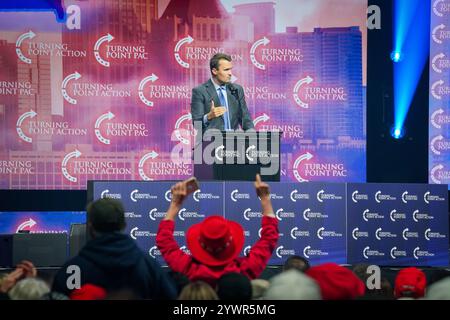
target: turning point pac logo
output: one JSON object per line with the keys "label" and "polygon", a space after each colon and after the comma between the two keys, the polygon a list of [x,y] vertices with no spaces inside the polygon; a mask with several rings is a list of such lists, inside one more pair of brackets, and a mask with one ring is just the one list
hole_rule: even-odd
{"label": "turning point pac logo", "polygon": [[185,68],[189,69],[190,65],[182,59],[180,55],[180,51],[181,47],[185,44],[190,44],[195,40],[190,36],[188,34],[188,36],[178,41],[174,49],[174,56],[178,64],[184,68]]}
{"label": "turning point pac logo", "polygon": [[144,168],[145,162],[149,159],[154,159],[158,157],[159,155],[156,151],[152,150],[144,155],[145,156],[142,156],[139,162],[138,169],[139,175],[143,180],[148,181],[150,181],[154,179],[152,179],[145,173]]}
{"label": "turning point pac logo", "polygon": [[293,173],[298,182],[306,182],[310,181],[306,179],[301,176],[298,168],[301,162],[312,160],[313,156],[311,153],[307,152],[307,153],[300,155],[295,161],[293,167]]}

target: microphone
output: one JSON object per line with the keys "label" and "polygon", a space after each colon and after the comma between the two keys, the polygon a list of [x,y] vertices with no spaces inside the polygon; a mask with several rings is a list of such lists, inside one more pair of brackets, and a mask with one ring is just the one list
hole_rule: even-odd
{"label": "microphone", "polygon": [[231,93],[239,102],[238,90],[232,83],[229,83],[228,85]]}

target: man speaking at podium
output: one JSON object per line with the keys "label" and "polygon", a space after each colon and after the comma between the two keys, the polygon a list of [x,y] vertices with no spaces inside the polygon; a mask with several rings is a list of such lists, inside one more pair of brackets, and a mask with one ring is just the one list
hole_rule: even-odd
{"label": "man speaking at podium", "polygon": [[201,122],[203,134],[207,129],[215,129],[223,131],[232,130],[236,130],[240,127],[244,130],[253,129],[254,125],[246,105],[244,92],[242,86],[231,83],[232,71],[232,60],[229,55],[222,53],[216,53],[210,60],[211,79],[192,90],[191,111],[194,127],[196,127],[196,122]]}

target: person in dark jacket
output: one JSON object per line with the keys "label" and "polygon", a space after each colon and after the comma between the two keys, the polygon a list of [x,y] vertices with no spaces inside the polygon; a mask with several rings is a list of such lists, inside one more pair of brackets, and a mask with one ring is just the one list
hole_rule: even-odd
{"label": "person in dark jacket", "polygon": [[160,266],[157,261],[151,258],[141,251],[130,237],[122,232],[126,225],[124,214],[124,209],[120,201],[112,199],[100,199],[88,205],[87,210],[88,214],[87,229],[91,238],[81,250],[78,255],[66,262],[56,275],[53,284],[52,290],[69,296],[72,291],[85,284],[91,284],[103,288],[108,292],[113,292],[125,289],[133,291],[137,297],[144,299],[176,299],[177,295],[176,289],[172,281]]}

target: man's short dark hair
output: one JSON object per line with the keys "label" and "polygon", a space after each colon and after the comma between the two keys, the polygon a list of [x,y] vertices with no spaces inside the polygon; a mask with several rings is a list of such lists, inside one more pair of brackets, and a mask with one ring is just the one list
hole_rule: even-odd
{"label": "man's short dark hair", "polygon": [[98,232],[111,232],[122,231],[126,225],[123,205],[120,201],[113,199],[106,198],[97,200],[91,203],[87,206],[88,220],[92,225],[93,229]]}
{"label": "man's short dark hair", "polygon": [[283,267],[284,272],[285,270],[295,269],[299,271],[303,272],[307,271],[310,267],[310,265],[307,259],[301,256],[295,255],[288,257]]}
{"label": "man's short dark hair", "polygon": [[213,68],[214,69],[218,70],[220,61],[221,60],[223,59],[228,61],[231,62],[232,60],[231,56],[224,53],[216,53],[210,60],[210,69],[211,73]]}

